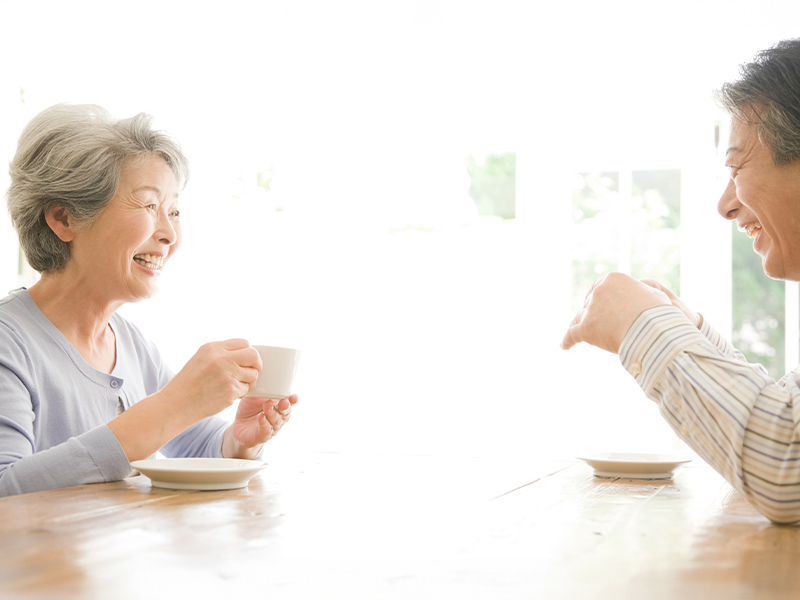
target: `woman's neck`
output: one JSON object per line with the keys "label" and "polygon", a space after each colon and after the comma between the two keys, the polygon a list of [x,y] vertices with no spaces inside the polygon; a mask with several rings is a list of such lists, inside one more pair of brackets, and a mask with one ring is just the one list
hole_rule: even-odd
{"label": "woman's neck", "polygon": [[116,361],[115,350],[115,336],[109,325],[110,318],[121,304],[104,301],[99,293],[64,271],[57,273],[44,272],[39,281],[27,290],[40,310],[77,350],[88,364],[99,370],[110,373]]}

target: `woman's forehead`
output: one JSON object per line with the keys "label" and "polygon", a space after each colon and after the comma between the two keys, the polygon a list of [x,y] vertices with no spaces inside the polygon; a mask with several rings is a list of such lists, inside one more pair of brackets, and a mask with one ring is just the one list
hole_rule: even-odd
{"label": "woman's forehead", "polygon": [[167,194],[171,196],[178,196],[177,183],[171,167],[159,156],[146,156],[144,157],[134,157],[123,164],[120,180],[120,187],[127,187],[129,191],[154,191],[161,194]]}

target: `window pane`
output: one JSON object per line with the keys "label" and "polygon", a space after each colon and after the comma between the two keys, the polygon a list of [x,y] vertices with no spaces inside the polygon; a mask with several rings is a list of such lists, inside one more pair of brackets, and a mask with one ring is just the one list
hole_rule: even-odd
{"label": "window pane", "polygon": [[595,280],[604,274],[618,269],[619,233],[619,223],[618,214],[620,209],[619,188],[619,172],[595,172],[576,174],[572,202],[573,214],[572,273],[573,309],[577,310],[583,306],[584,296]]}
{"label": "window pane", "polygon": [[[749,362],[756,362],[765,366],[772,377],[779,378],[785,373],[785,285],[783,281],[772,280],[764,274],[761,259],[753,250],[750,238],[735,230],[732,237],[732,269],[733,323],[732,342],[746,357]],[[732,227],[736,229],[736,224],[732,222]]]}
{"label": "window pane", "polygon": [[659,281],[680,296],[680,246],[679,239],[681,170],[666,170],[634,171],[632,175],[632,243],[631,274],[637,278],[651,278]]}

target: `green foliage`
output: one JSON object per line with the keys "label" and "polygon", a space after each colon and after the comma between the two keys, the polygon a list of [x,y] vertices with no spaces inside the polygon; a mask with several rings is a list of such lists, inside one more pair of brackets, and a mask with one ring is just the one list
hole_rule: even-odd
{"label": "green foliage", "polygon": [[754,252],[750,238],[736,230],[736,224],[733,222],[732,257],[733,281],[732,291],[733,315],[732,343],[751,361],[759,363],[766,367],[770,375],[776,379],[782,376],[785,370],[785,282],[771,279],[764,274],[761,258]]}
{"label": "green foliage", "polygon": [[270,168],[257,172],[256,181],[256,186],[262,188],[268,192],[271,190],[271,185],[274,175],[272,166],[268,167]]}
{"label": "green foliage", "polygon": [[680,170],[652,170],[650,171],[633,171],[632,176],[632,194],[638,209],[644,209],[648,216],[652,229],[678,229],[680,222],[680,202],[681,174]]}
{"label": "green foliage", "polygon": [[502,154],[488,154],[483,162],[479,164],[474,155],[470,155],[465,162],[467,171],[471,180],[469,194],[475,203],[478,210],[478,214],[484,216],[497,216],[507,219],[515,219],[516,153],[511,152]]}

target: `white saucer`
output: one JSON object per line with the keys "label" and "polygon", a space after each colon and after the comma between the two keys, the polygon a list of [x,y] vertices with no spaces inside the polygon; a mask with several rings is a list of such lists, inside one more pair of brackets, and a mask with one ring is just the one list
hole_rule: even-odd
{"label": "white saucer", "polygon": [[187,490],[220,490],[242,488],[247,486],[250,479],[260,470],[266,466],[263,462],[256,460],[213,458],[175,458],[171,459],[154,459],[135,461],[131,463],[132,467],[151,479],[152,487]]}
{"label": "white saucer", "polygon": [[677,470],[683,465],[691,461],[674,455],[631,453],[592,453],[576,457],[585,462],[593,468],[595,477],[610,478],[659,479],[671,479]]}

